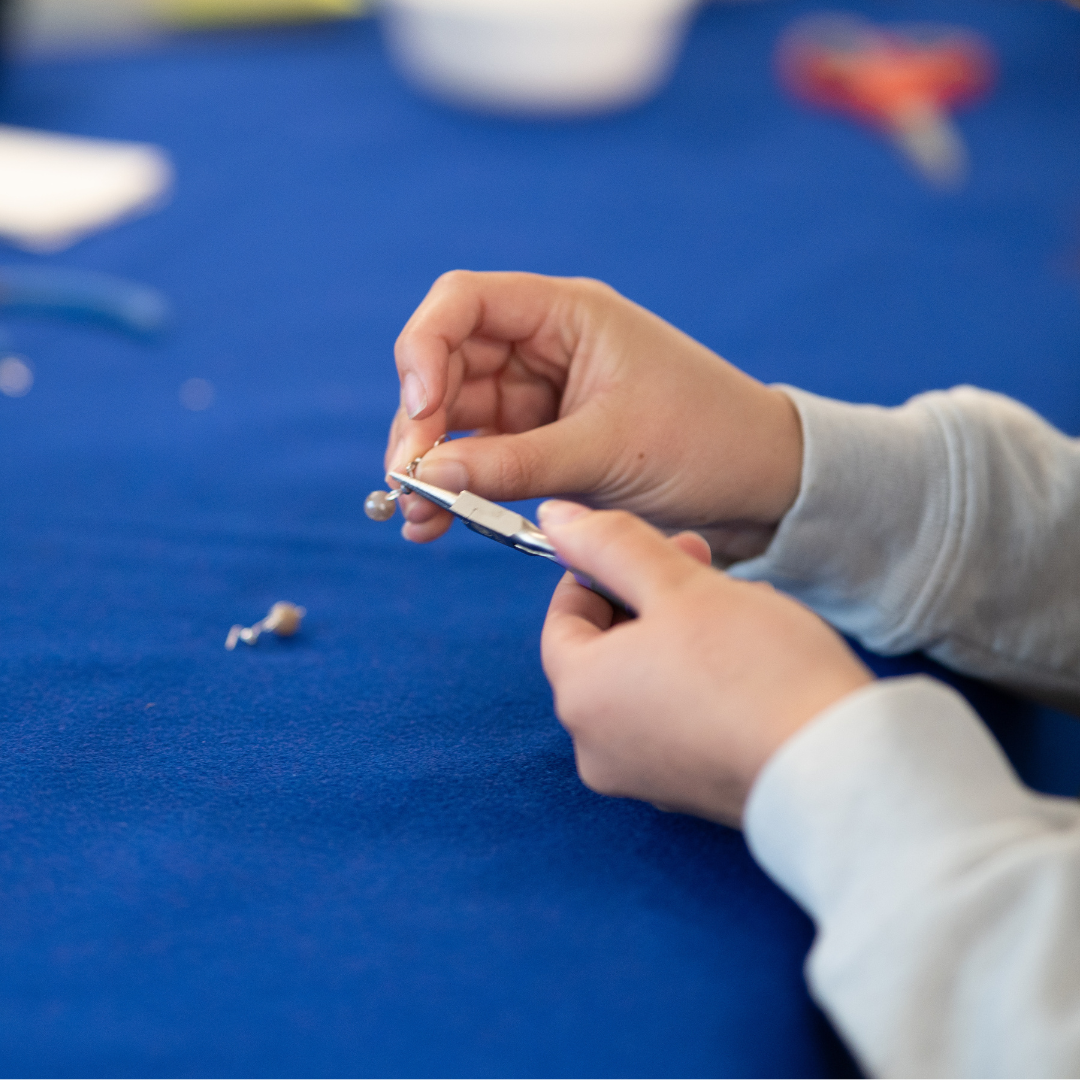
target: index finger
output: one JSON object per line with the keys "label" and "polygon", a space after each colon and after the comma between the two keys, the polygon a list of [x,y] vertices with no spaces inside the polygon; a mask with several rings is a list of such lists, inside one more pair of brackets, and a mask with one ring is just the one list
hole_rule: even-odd
{"label": "index finger", "polygon": [[592,511],[573,503],[551,500],[539,506],[539,523],[565,563],[593,577],[643,615],[673,591],[689,584],[705,571],[701,558],[705,553],[697,549],[692,556],[684,550],[685,540],[673,545],[659,530],[627,511]]}

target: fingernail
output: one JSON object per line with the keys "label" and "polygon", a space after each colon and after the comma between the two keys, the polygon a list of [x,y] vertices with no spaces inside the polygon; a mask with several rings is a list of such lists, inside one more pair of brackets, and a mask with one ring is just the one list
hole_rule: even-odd
{"label": "fingernail", "polygon": [[402,395],[406,410],[410,418],[415,418],[428,404],[427,395],[423,383],[414,372],[408,372],[405,377],[402,389]]}
{"label": "fingernail", "polygon": [[417,469],[417,478],[455,493],[462,491],[468,486],[468,472],[462,461],[451,459],[444,460],[422,461]]}
{"label": "fingernail", "polygon": [[547,500],[538,506],[538,514],[543,524],[561,525],[570,522],[591,512],[587,507],[571,502],[560,500]]}

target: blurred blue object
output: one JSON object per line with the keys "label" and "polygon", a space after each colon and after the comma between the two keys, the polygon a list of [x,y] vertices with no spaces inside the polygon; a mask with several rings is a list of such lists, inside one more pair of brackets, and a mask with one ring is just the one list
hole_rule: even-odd
{"label": "blurred blue object", "polygon": [[169,304],[163,294],[152,288],[108,274],[79,270],[8,266],[0,268],[0,307],[22,312],[38,312],[103,322],[138,335],[154,334],[163,329],[170,316]]}

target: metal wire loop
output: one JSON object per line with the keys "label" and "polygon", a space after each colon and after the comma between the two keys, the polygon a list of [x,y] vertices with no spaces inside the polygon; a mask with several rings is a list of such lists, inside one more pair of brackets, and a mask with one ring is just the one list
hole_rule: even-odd
{"label": "metal wire loop", "polygon": [[[415,478],[415,472],[426,453],[438,446],[446,442],[448,438],[448,434],[444,433],[436,439],[432,446],[425,454],[415,457],[405,468],[405,474],[411,478]],[[400,497],[392,492],[391,498]],[[394,489],[400,493],[402,489]]]}

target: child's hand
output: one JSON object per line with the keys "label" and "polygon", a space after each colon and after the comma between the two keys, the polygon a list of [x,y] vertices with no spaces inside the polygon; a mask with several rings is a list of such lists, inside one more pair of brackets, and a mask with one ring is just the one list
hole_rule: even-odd
{"label": "child's hand", "polygon": [[[705,530],[718,555],[730,560],[760,553],[798,492],[802,447],[797,414],[787,397],[758,383],[673,327],[598,282],[523,274],[454,272],[440,277],[401,333],[395,349],[403,400],[391,430],[385,466],[397,469],[427,450],[444,431],[475,430],[488,437],[457,440],[428,453],[416,476],[456,492],[464,488],[496,501],[570,493],[597,507],[625,507],[661,526]],[[446,531],[451,515],[414,495],[403,499],[406,538],[426,542]]]}
{"label": "child's hand", "polygon": [[709,552],[700,537],[685,533],[670,539],[625,512],[593,512],[570,502],[543,503],[540,523],[566,562],[592,575],[636,609],[640,617],[613,625],[611,605],[566,576],[554,593],[542,639],[543,667],[553,687],[557,714],[573,738],[579,775],[588,786],[604,794],[633,797],[728,824],[739,824],[750,787],[768,759],[790,735],[830,705],[873,679],[871,674],[833,630],[802,605],[764,585],[737,581],[708,566]]}

